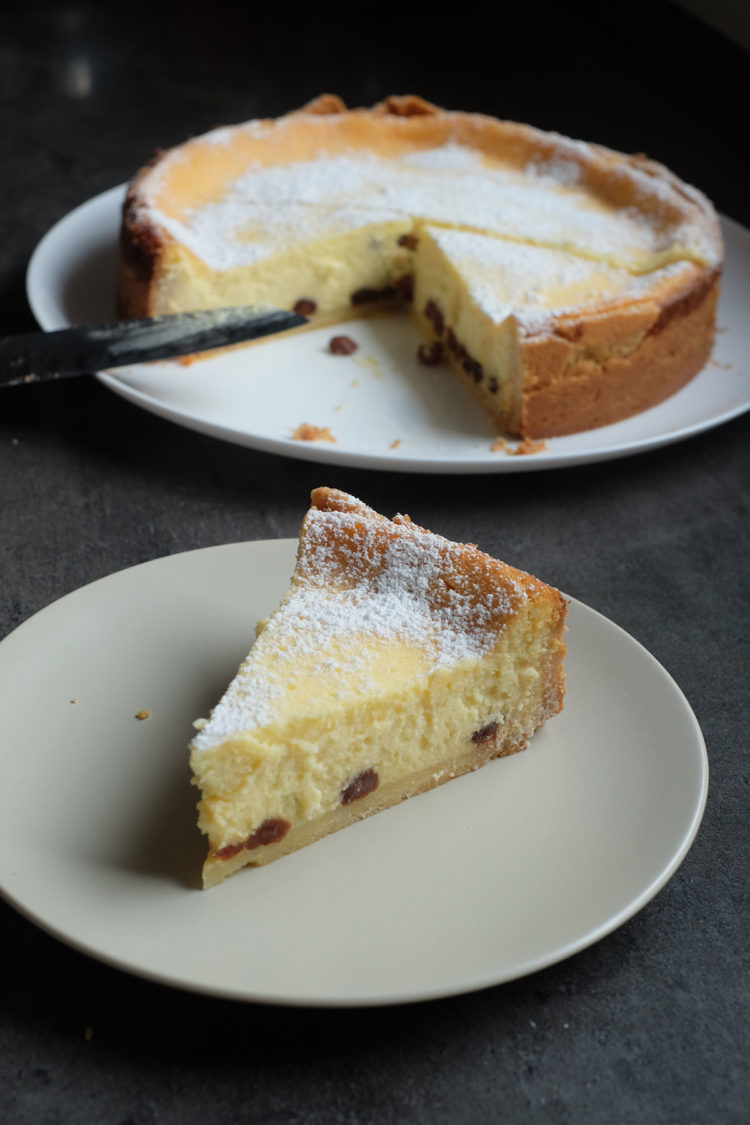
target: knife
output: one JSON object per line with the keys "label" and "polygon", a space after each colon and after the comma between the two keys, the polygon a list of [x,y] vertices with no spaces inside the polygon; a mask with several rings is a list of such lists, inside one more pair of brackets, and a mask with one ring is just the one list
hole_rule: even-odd
{"label": "knife", "polygon": [[307,323],[307,318],[299,314],[278,309],[245,306],[162,315],[157,317],[117,321],[0,338],[0,387],[55,379],[214,349],[278,333]]}

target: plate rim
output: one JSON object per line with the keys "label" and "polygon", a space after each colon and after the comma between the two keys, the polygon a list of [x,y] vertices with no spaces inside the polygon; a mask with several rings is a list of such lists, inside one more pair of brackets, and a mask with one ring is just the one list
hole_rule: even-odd
{"label": "plate rim", "polygon": [[[442,987],[422,988],[409,993],[401,989],[391,993],[333,996],[328,993],[300,997],[276,992],[207,984],[143,966],[66,932],[65,928],[26,904],[22,895],[15,894],[9,880],[0,874],[0,897],[27,920],[67,946],[99,962],[143,979],[189,992],[242,1002],[287,1007],[324,1008],[369,1008],[420,1002],[467,994],[518,980],[564,961],[595,944],[618,929],[643,909],[669,882],[684,861],[700,829],[707,801],[709,782],[709,764],[705,740],[697,717],[685,695],[671,674],[644,645],[615,622],[578,599],[564,594],[574,614],[592,617],[598,628],[612,633],[618,641],[634,646],[639,657],[657,670],[673,695],[675,705],[679,703],[694,735],[693,752],[697,752],[700,776],[690,807],[689,824],[677,846],[657,875],[627,902],[603,921],[568,942],[508,968],[466,976]],[[280,538],[229,542],[153,558],[109,573],[64,594],[33,614],[0,640],[0,646],[10,641],[54,607],[87,591],[143,569],[161,565],[168,572],[171,560],[188,555],[219,555],[229,549],[252,554],[256,548],[287,551],[292,562],[297,538]]]}
{"label": "plate rim", "polygon": [[[589,449],[557,453],[544,451],[534,456],[482,458],[416,455],[365,453],[294,441],[290,438],[265,436],[227,425],[213,423],[176,406],[166,404],[122,380],[112,371],[96,373],[96,379],[114,393],[137,407],[182,427],[236,445],[297,460],[378,471],[458,475],[474,474],[483,475],[547,471],[626,458],[674,444],[714,429],[750,411],[750,397],[719,413],[674,429],[668,427],[656,434],[622,441],[618,444],[601,444]],[[51,226],[38,242],[29,259],[25,281],[27,301],[36,320],[45,331],[64,326],[54,322],[55,318],[46,316],[45,304],[38,293],[45,288],[43,277],[45,260],[65,232],[79,220],[83,211],[122,202],[128,184],[122,183],[98,193],[71,209]],[[750,245],[750,230],[732,218],[719,213],[720,222],[726,225],[734,238],[746,238]]]}

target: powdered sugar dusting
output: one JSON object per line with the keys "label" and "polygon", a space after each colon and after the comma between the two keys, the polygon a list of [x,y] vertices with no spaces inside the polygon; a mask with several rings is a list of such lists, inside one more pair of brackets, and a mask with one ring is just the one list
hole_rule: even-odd
{"label": "powdered sugar dusting", "polygon": [[281,208],[270,202],[252,203],[227,199],[221,203],[209,205],[196,211],[188,223],[181,222],[160,212],[153,212],[160,223],[171,235],[218,272],[257,263],[303,239],[309,243],[375,224],[396,223],[403,218],[400,212],[384,208],[318,207],[306,203],[290,202]]}
{"label": "powdered sugar dusting", "polygon": [[385,646],[396,644],[415,650],[422,675],[482,654],[494,646],[508,618],[528,596],[522,584],[506,571],[490,585],[481,575],[486,556],[416,527],[402,516],[386,522],[362,506],[349,511],[311,509],[305,521],[300,554],[292,585],[279,610],[269,619],[248,660],[192,744],[198,751],[215,745],[233,733],[262,726],[274,720],[275,707],[301,666],[326,679],[329,697],[356,698],[378,689],[372,666]]}
{"label": "powdered sugar dusting", "polygon": [[353,620],[353,611],[367,634],[384,638],[398,637],[406,643],[431,647],[435,664],[449,664],[485,651],[496,642],[491,628],[498,619],[504,620],[524,596],[522,586],[509,578],[483,598],[478,595],[475,572],[467,565],[466,548],[411,524],[404,517],[396,516],[385,534],[382,523],[363,518],[359,512],[312,510],[308,518],[306,539],[299,565],[300,573],[315,591],[337,589],[337,594],[345,594],[346,607],[340,622],[342,634],[347,628],[346,619]]}
{"label": "powdered sugar dusting", "polygon": [[624,297],[635,298],[650,291],[657,279],[675,276],[684,271],[689,275],[693,268],[690,263],[676,262],[645,275],[634,275],[622,268],[591,260],[553,249],[499,240],[472,232],[427,228],[427,233],[464,278],[470,298],[489,319],[499,325],[512,316],[523,330],[536,333],[553,324],[555,317],[584,310],[589,306]]}
{"label": "powdered sugar dusting", "polygon": [[563,186],[572,187],[580,183],[581,179],[581,166],[573,160],[559,155],[554,157],[540,158],[528,162],[525,168],[526,174],[533,177],[548,178]]}
{"label": "powdered sugar dusting", "polygon": [[[486,232],[501,237],[578,250],[636,265],[673,237],[669,222],[655,221],[636,209],[611,207],[582,184],[580,151],[569,147],[558,156],[531,162],[524,168],[489,159],[469,147],[453,142],[387,159],[362,150],[321,155],[316,159],[269,165],[252,164],[230,186],[221,198],[193,209],[178,220],[156,210],[155,195],[164,166],[142,187],[147,209],[175,237],[217,271],[248,264],[293,243],[312,241],[318,234],[385,218],[442,223]],[[645,194],[674,198],[672,187],[635,168],[627,173]],[[225,143],[228,133],[217,129],[208,144]],[[691,225],[679,232],[690,250]],[[247,237],[248,223],[261,231],[255,238]]]}

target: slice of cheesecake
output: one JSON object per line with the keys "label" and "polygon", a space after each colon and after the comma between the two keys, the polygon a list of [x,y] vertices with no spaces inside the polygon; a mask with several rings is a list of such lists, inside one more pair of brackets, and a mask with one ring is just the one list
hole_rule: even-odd
{"label": "slice of cheesecake", "polygon": [[533,438],[560,435],[589,429],[627,418],[666,399],[700,370],[709,357],[718,290],[716,270],[690,261],[678,261],[638,275],[604,261],[596,261],[562,250],[497,239],[479,233],[426,226],[421,230],[415,250],[413,315],[424,336],[440,341],[453,370],[506,432]]}
{"label": "slice of cheesecake", "polygon": [[296,569],[281,605],[263,625],[248,656],[209,719],[198,721],[190,759],[194,782],[200,788],[199,827],[208,837],[209,852],[203,869],[206,888],[247,864],[264,864],[380,810],[502,756],[523,749],[536,729],[562,708],[565,602],[558,591],[466,544],[458,544],[424,530],[400,514],[389,520],[342,491],[318,488],[301,527]]}

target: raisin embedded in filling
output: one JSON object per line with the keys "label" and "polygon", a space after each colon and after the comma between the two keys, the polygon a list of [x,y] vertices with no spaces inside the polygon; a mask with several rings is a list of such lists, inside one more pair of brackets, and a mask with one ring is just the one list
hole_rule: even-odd
{"label": "raisin embedded in filling", "polygon": [[424,310],[424,314],[426,318],[432,325],[437,335],[442,336],[444,328],[444,319],[441,311],[436,302],[430,299],[425,305]]}
{"label": "raisin embedded in filling", "polygon": [[473,732],[471,736],[471,741],[476,744],[480,745],[493,740],[499,728],[498,722],[494,721],[481,728]]}
{"label": "raisin embedded in filling", "polygon": [[453,355],[460,359],[464,359],[467,354],[465,348],[458,341],[452,329],[449,328],[446,333],[446,343],[448,348]]}
{"label": "raisin embedded in filling", "polygon": [[478,361],[467,355],[463,361],[464,368],[474,381],[478,383],[483,379],[483,367]]}
{"label": "raisin embedded in filling", "polygon": [[251,834],[245,844],[245,849],[250,850],[268,844],[280,842],[287,834],[291,826],[289,822],[280,818],[268,818]]}
{"label": "raisin embedded in filling", "polygon": [[393,284],[395,291],[406,300],[410,302],[413,298],[414,279],[412,274],[405,274],[395,280]]}
{"label": "raisin embedded in filling", "polygon": [[353,306],[358,306],[394,296],[396,291],[392,286],[387,286],[381,289],[369,288],[365,287],[358,290],[351,294],[350,301]]}
{"label": "raisin embedded in filling", "polygon": [[289,822],[280,818],[267,818],[244,842],[226,845],[215,852],[215,859],[226,860],[232,858],[244,850],[253,850],[258,847],[279,842],[285,837],[291,826]]}
{"label": "raisin embedded in filling", "polygon": [[[477,383],[481,382],[484,376],[484,370],[481,363],[469,355],[465,347],[460,342],[451,328],[447,328],[445,335],[446,345],[448,349],[453,355],[462,365],[464,369],[472,378]],[[497,392],[497,385],[495,380],[495,387],[493,393]]]}
{"label": "raisin embedded in filling", "polygon": [[399,245],[407,248],[411,250],[416,250],[419,240],[416,235],[409,233],[405,233],[400,235],[397,241]]}
{"label": "raisin embedded in filling", "polygon": [[226,845],[215,852],[215,858],[221,860],[228,860],[243,851],[245,847],[245,841],[239,843]]}
{"label": "raisin embedded in filling", "polygon": [[355,776],[343,789],[341,793],[341,804],[348,805],[366,796],[377,788],[379,784],[379,779],[376,769],[370,768]]}
{"label": "raisin embedded in filling", "polygon": [[293,311],[298,314],[304,316],[312,316],[317,310],[317,304],[313,299],[304,297],[297,300],[293,307]]}

